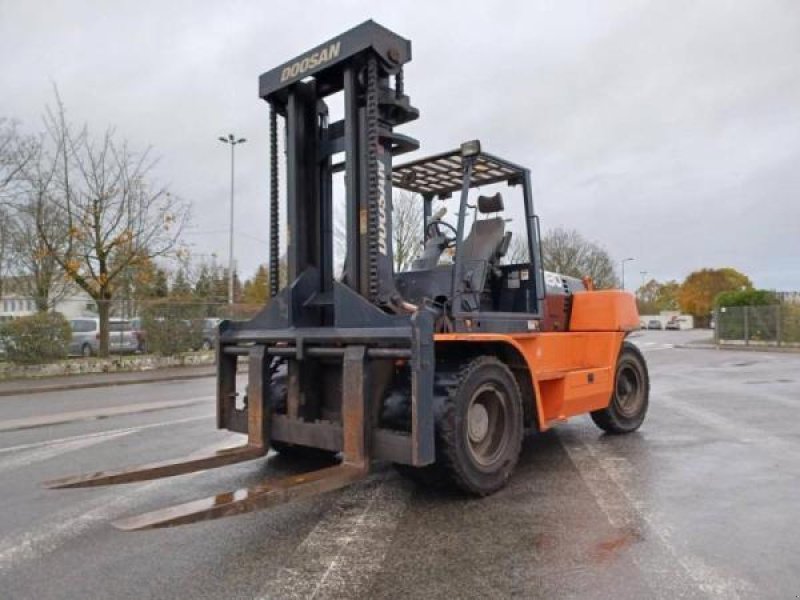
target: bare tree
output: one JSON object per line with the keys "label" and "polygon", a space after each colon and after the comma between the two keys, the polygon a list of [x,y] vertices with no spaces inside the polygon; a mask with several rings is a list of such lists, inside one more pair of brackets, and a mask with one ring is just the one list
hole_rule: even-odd
{"label": "bare tree", "polygon": [[408,270],[420,251],[423,234],[423,203],[419,195],[408,192],[399,192],[393,198],[393,205],[392,216],[394,263],[395,271],[400,272]]}
{"label": "bare tree", "polygon": [[33,156],[35,149],[35,140],[20,134],[16,122],[0,117],[0,293],[2,295],[4,278],[10,267],[9,263],[11,252],[11,226],[13,222],[13,208],[11,202],[14,198],[19,186],[21,172]]}
{"label": "bare tree", "polygon": [[[63,249],[67,239],[67,229],[59,211],[49,210],[49,200],[57,191],[56,173],[58,164],[41,139],[28,140],[27,151],[21,158],[16,177],[17,182],[15,194],[9,205],[13,210],[6,232],[8,238],[9,266],[16,277],[17,287],[20,292],[34,299],[38,311],[43,312],[52,309],[56,302],[65,296],[70,284],[58,262],[44,240],[49,239],[52,246]],[[45,231],[47,236],[42,236],[40,231]]]}
{"label": "bare tree", "polygon": [[3,193],[14,180],[20,169],[18,158],[19,144],[19,137],[16,123],[12,122],[5,118],[0,118],[0,193]]}
{"label": "bare tree", "polygon": [[64,276],[64,272],[52,253],[48,249],[39,231],[39,226],[48,230],[48,237],[61,247],[66,240],[66,233],[62,223],[56,217],[57,213],[42,212],[41,224],[37,222],[36,203],[32,204],[17,211],[9,224],[10,252],[9,265],[17,280],[17,288],[19,292],[34,299],[37,311],[45,312],[53,309],[57,302],[66,296],[71,286],[70,281]]}
{"label": "bare tree", "polygon": [[611,288],[617,286],[618,282],[614,269],[614,264],[609,254],[602,246],[583,237],[578,231],[561,228],[557,228],[549,231],[544,235],[541,242],[543,263],[546,270],[574,277],[590,276],[597,288]]}
{"label": "bare tree", "polygon": [[[86,125],[76,131],[66,118],[64,107],[56,91],[56,109],[47,111],[45,121],[54,182],[36,210],[36,223],[38,234],[47,251],[70,279],[96,302],[100,321],[100,356],[108,355],[108,328],[111,303],[120,284],[128,271],[147,264],[154,258],[166,255],[175,247],[182,229],[188,218],[188,206],[152,181],[151,174],[155,163],[149,152],[135,153],[109,129],[99,138],[92,137]],[[65,226],[66,241],[47,226],[51,218]]]}
{"label": "bare tree", "polygon": [[522,235],[517,235],[513,235],[507,252],[500,262],[503,264],[522,264],[530,262],[528,244],[527,239]]}
{"label": "bare tree", "polygon": [[5,287],[5,277],[8,270],[10,237],[10,233],[12,220],[8,210],[0,204],[0,296],[3,295]]}
{"label": "bare tree", "polygon": [[[423,232],[423,206],[422,199],[416,194],[403,191],[393,195],[392,217],[394,264],[395,271],[399,272],[407,270],[417,256],[421,247]],[[345,214],[342,206],[337,208],[334,212],[333,234],[334,254],[334,273],[342,273],[347,251]]]}
{"label": "bare tree", "polygon": [[17,185],[20,181],[20,176],[25,167],[34,157],[38,149],[38,144],[35,138],[23,135],[19,132],[17,122],[0,117],[0,204],[7,203],[17,190]]}

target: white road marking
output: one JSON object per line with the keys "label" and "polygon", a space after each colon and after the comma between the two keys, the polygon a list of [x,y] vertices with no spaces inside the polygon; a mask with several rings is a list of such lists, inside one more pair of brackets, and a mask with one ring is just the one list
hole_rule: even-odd
{"label": "white road marking", "polygon": [[377,479],[352,486],[343,492],[334,506],[320,521],[300,545],[276,578],[266,583],[260,595],[262,599],[317,598],[353,598],[366,596],[374,574],[379,572],[399,521],[406,508],[411,495],[411,484],[401,478],[384,476]]}
{"label": "white road marking", "polygon": [[29,417],[0,421],[0,432],[31,428],[68,423],[77,421],[150,412],[188,406],[216,398],[214,396],[202,396],[189,399],[151,402],[89,409],[41,416]]}
{"label": "white road marking", "polygon": [[[0,573],[27,561],[34,560],[57,549],[69,540],[81,534],[98,523],[108,523],[131,508],[141,495],[152,492],[165,485],[175,484],[168,478],[153,481],[132,489],[127,487],[124,493],[112,494],[110,500],[107,494],[91,501],[55,514],[45,522],[40,522],[34,529],[0,539]],[[206,453],[215,451],[230,445],[230,440],[225,440],[203,448],[200,452]],[[185,481],[202,473],[201,472],[183,475]]]}
{"label": "white road marking", "polygon": [[207,413],[209,414],[143,425],[91,433],[25,444],[8,447],[0,448],[0,454],[49,446],[55,444],[106,436],[111,434],[143,431],[148,429],[173,425],[196,421],[205,419],[209,419],[215,415],[215,413]]}
{"label": "white road marking", "polygon": [[27,452],[23,451],[18,452],[16,456],[12,456],[4,460],[0,461],[0,472],[2,472],[44,461],[57,457],[62,456],[70,452],[86,448],[130,434],[133,431],[124,431],[120,432],[109,432],[89,438],[71,440],[57,443],[51,442],[45,447],[38,448]]}
{"label": "white road marking", "polygon": [[586,443],[575,436],[561,434],[559,440],[592,494],[612,525],[617,528],[638,531],[645,530],[653,534],[659,548],[642,552],[632,552],[632,558],[651,580],[653,589],[669,598],[702,596],[737,600],[741,591],[746,597],[752,593],[752,587],[746,582],[720,574],[698,557],[678,549],[672,541],[672,529],[663,515],[653,509],[637,490],[637,485],[632,481],[633,467],[625,458],[613,455],[599,445]]}
{"label": "white road marking", "polygon": [[656,351],[674,349],[674,345],[672,344],[664,344],[664,345],[657,347],[642,349],[642,352],[647,353]]}

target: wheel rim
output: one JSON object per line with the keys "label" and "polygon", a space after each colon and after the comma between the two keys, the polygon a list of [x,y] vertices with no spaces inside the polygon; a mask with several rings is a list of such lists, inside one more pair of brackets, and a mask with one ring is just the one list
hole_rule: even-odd
{"label": "wheel rim", "polygon": [[508,441],[510,414],[509,397],[493,383],[487,383],[476,390],[469,402],[466,421],[467,429],[467,447],[474,462],[481,467],[490,467],[504,454]]}
{"label": "wheel rim", "polygon": [[629,364],[622,364],[618,370],[617,374],[615,390],[615,402],[621,414],[625,417],[635,417],[641,408],[644,396],[641,373],[635,367]]}

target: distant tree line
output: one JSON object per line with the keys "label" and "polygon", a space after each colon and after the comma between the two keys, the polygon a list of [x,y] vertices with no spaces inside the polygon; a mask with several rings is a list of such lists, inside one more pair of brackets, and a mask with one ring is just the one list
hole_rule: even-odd
{"label": "distant tree line", "polygon": [[776,304],[779,300],[775,293],[767,290],[755,289],[749,277],[734,268],[706,268],[691,272],[681,284],[674,280],[661,282],[651,279],[638,288],[636,294],[640,314],[657,314],[662,311],[678,310],[694,316],[698,325],[703,326],[707,325],[715,308],[739,306],[750,306]]}

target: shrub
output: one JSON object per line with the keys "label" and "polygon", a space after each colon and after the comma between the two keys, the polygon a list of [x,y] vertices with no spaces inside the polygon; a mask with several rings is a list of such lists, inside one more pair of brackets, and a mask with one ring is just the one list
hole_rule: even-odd
{"label": "shrub", "polygon": [[774,293],[770,291],[761,289],[751,289],[747,290],[739,290],[722,292],[715,297],[715,307],[733,307],[773,305],[778,303],[778,299]]}
{"label": "shrub", "polygon": [[43,363],[66,358],[71,337],[71,329],[66,319],[60,313],[37,313],[39,314],[19,318],[4,324],[0,332],[7,359],[12,362],[24,364],[32,364]]}
{"label": "shrub", "polygon": [[789,343],[800,343],[800,305],[784,304],[781,308],[782,324],[782,341]]}
{"label": "shrub", "polygon": [[145,333],[146,347],[147,351],[163,355],[173,355],[183,352],[199,349],[202,343],[204,306],[200,304],[190,304],[165,303],[149,305],[143,312],[142,326]]}

